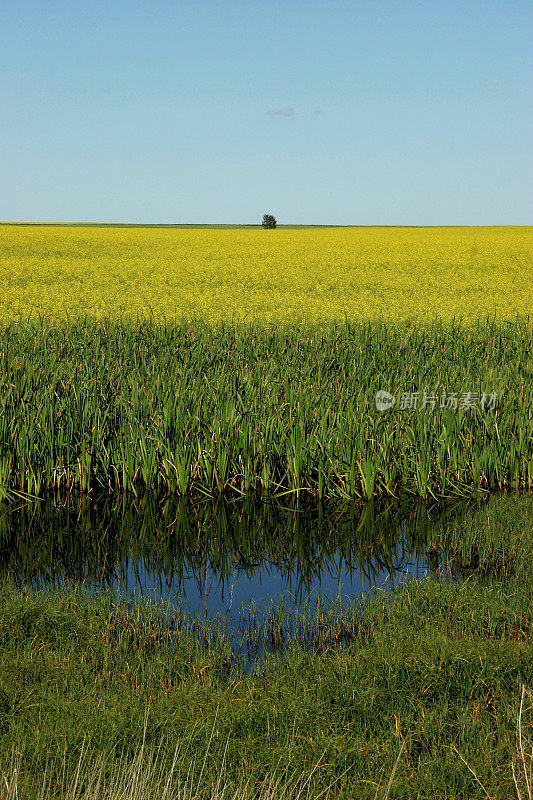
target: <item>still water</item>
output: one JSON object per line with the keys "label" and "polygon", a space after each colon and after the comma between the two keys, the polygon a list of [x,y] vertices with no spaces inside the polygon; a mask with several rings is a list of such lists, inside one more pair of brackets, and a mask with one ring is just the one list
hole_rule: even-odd
{"label": "still water", "polygon": [[146,495],[138,499],[63,501],[51,498],[32,503],[5,506],[0,509],[0,572],[18,585],[42,587],[84,586],[88,591],[107,590],[127,599],[147,598],[178,602],[185,613],[210,618],[221,616],[233,623],[246,607],[253,605],[259,615],[281,600],[286,607],[300,607],[320,597],[323,602],[346,601],[387,589],[405,580],[423,576],[439,568],[437,555],[426,548],[431,529],[467,512],[464,504],[444,509],[409,500],[376,504],[308,507],[270,503],[233,502],[207,500],[193,504],[174,498],[161,501]]}

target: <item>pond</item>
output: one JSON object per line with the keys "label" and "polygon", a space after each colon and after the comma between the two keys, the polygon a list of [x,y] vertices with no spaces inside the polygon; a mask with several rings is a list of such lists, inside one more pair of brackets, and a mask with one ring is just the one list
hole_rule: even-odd
{"label": "pond", "polygon": [[3,506],[0,510],[0,571],[16,583],[38,588],[82,586],[90,592],[105,589],[127,599],[146,598],[179,603],[185,614],[210,619],[222,616],[233,625],[251,605],[260,617],[279,601],[289,608],[299,608],[320,598],[321,603],[347,602],[442,569],[442,557],[426,548],[431,529],[469,512],[473,506],[463,503],[444,507],[427,505],[410,499],[374,504],[335,506],[307,506],[276,503],[235,502],[206,500],[194,504],[174,498],[161,501],[147,495],[140,498],[63,500],[48,498],[37,502]]}

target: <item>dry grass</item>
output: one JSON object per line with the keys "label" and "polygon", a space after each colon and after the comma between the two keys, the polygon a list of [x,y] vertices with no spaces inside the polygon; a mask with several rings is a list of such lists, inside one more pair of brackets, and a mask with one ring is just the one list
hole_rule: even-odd
{"label": "dry grass", "polygon": [[[208,748],[202,761],[196,768],[185,770],[182,763],[185,748],[179,743],[170,762],[162,755],[163,741],[157,749],[148,749],[145,744],[146,724],[142,741],[133,759],[92,753],[87,741],[83,742],[75,769],[69,772],[64,759],[62,778],[58,786],[57,780],[50,777],[48,769],[40,779],[24,770],[24,754],[14,749],[8,771],[2,774],[2,784],[0,788],[0,800],[25,800],[30,797],[36,800],[315,800],[330,797],[330,790],[343,774],[325,790],[318,793],[310,791],[310,783],[314,773],[321,763],[321,758],[307,776],[290,767],[290,758],[285,766],[279,764],[278,769],[266,776],[258,787],[249,781],[237,787],[227,778],[226,761],[227,744],[217,780],[206,788],[203,779],[210,754]],[[28,786],[28,794],[24,786]]]}
{"label": "dry grass", "polygon": [[[513,757],[511,763],[512,774],[515,787],[517,800],[533,800],[533,693],[522,684],[520,701],[517,716],[517,751]],[[450,747],[454,754],[458,756],[483,792],[487,800],[491,800],[491,796],[477,774],[475,770],[454,744]]]}
{"label": "dry grass", "polygon": [[533,796],[533,693],[522,685],[522,690],[517,722],[517,753],[513,759],[512,766],[513,776],[518,800],[532,800]]}

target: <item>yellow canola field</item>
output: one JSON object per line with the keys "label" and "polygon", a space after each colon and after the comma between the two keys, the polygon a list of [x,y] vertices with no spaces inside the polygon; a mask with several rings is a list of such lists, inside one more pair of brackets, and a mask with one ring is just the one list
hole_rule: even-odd
{"label": "yellow canola field", "polygon": [[533,310],[533,227],[453,228],[304,228],[298,229],[134,228],[1,225],[0,230],[0,319],[5,321],[36,316],[62,317],[79,315],[125,317],[199,317],[213,322],[222,319],[241,321],[330,321],[382,319],[428,321],[433,319],[470,321],[490,315],[499,319],[530,315]]}

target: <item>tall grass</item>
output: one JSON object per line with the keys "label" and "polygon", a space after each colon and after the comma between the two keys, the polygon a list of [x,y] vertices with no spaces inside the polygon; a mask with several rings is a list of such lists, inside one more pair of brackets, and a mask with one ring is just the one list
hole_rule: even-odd
{"label": "tall grass", "polygon": [[[400,489],[423,497],[465,495],[481,490],[532,488],[533,484],[533,398],[532,329],[528,321],[510,323],[480,322],[472,327],[436,324],[430,327],[350,324],[302,329],[200,323],[79,321],[6,324],[0,332],[0,490],[4,495],[20,493],[39,495],[51,488],[73,492],[134,492],[146,489],[181,494],[285,495],[346,498],[397,495]],[[477,392],[476,407],[436,408],[401,409],[399,397],[404,393],[418,392],[421,407],[423,393]],[[398,396],[397,404],[387,412],[376,411],[375,394],[381,388]],[[480,409],[482,392],[498,394],[496,409]]]}

